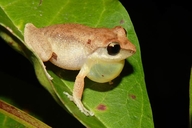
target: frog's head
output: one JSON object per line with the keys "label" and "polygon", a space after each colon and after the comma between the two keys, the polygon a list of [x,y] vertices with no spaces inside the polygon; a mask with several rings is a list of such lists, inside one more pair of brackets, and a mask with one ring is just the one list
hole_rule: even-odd
{"label": "frog's head", "polygon": [[[101,36],[98,38],[103,40],[99,42],[103,42],[102,45],[103,46],[98,46],[98,47],[94,52],[93,56],[95,56],[95,57],[105,61],[109,61],[111,62],[124,60],[125,59],[132,55],[136,52],[136,49],[134,45],[128,40],[125,29],[120,26],[117,26],[112,29],[105,30],[103,30],[107,32],[102,32],[102,35],[98,35]],[[102,31],[102,29],[99,30]],[[97,44],[99,44],[98,42]]]}
{"label": "frog's head", "polygon": [[97,82],[102,83],[108,82],[112,80],[118,76],[121,72],[124,66],[125,59],[132,55],[136,52],[136,48],[135,47],[128,39],[126,35],[126,32],[122,27],[118,26],[112,29],[100,29],[100,34],[96,34],[100,36],[97,37],[98,42],[95,44],[99,44],[97,49],[91,54],[90,58],[92,58],[91,64],[92,66],[89,73],[88,73],[87,77],[92,80]]}

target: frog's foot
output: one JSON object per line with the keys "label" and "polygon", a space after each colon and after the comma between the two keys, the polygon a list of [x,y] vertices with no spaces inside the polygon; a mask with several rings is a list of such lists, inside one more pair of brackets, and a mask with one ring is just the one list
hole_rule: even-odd
{"label": "frog's foot", "polygon": [[86,115],[87,116],[93,116],[94,114],[94,113],[86,109],[83,105],[81,101],[82,100],[80,100],[77,98],[71,95],[66,92],[63,92],[68,98],[76,104],[80,111]]}
{"label": "frog's foot", "polygon": [[53,80],[53,76],[52,78],[51,76],[46,70],[46,76],[47,76],[49,80]]}
{"label": "frog's foot", "polygon": [[47,72],[46,67],[43,63],[42,61],[43,68],[46,74],[46,76],[47,76],[49,80],[53,80],[53,79],[49,73]]}

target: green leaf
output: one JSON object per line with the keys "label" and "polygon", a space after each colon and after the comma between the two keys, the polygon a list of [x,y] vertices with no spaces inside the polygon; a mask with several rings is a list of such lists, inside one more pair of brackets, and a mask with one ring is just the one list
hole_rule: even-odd
{"label": "green leaf", "polygon": [[5,128],[15,127],[24,128],[26,127],[31,128],[50,128],[50,127],[36,119],[32,117],[26,113],[11,105],[6,103],[1,100],[0,101],[0,118],[1,122],[0,123],[0,127]]}
{"label": "green leaf", "polygon": [[[141,61],[139,45],[135,31],[128,14],[119,1],[115,0],[89,0],[91,1],[83,0],[80,1],[76,0],[57,0],[53,1],[49,0],[45,0],[40,3],[40,1],[22,0],[9,1],[5,0],[0,0],[0,24],[6,29],[0,29],[0,34],[3,39],[7,41],[9,45],[29,59],[33,64],[39,81],[51,94],[57,102],[71,113],[83,124],[88,127],[99,128],[115,128],[119,127],[124,128],[152,128],[153,124],[151,110],[145,86],[143,70]],[[75,78],[78,72],[74,71],[69,71],[61,69],[49,63],[45,63],[48,71],[53,78],[53,80],[49,81],[46,76],[43,65],[37,56],[25,46],[23,38],[23,31],[26,23],[33,23],[36,27],[42,27],[62,23],[75,23],[84,24],[93,27],[104,27],[111,28],[118,25],[122,26],[127,30],[130,41],[136,46],[137,50],[136,54],[129,58],[127,60],[123,71],[119,77],[115,79],[111,85],[107,83],[101,84],[93,82],[88,79],[85,79],[85,89],[83,95],[83,104],[96,115],[92,117],[88,117],[79,111],[75,104],[68,99],[62,92],[67,92],[72,93],[73,86]]]}

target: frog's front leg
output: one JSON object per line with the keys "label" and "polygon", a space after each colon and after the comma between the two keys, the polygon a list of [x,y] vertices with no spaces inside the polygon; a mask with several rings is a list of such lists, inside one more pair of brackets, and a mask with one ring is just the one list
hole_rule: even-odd
{"label": "frog's front leg", "polygon": [[84,79],[89,71],[89,67],[88,69],[87,65],[84,65],[81,69],[79,73],[76,77],[76,78],[73,90],[72,96],[65,92],[63,93],[65,94],[69,97],[68,98],[74,102],[82,113],[83,113],[87,116],[93,116],[94,114],[94,113],[86,109],[83,104],[82,101],[81,101],[84,89]]}

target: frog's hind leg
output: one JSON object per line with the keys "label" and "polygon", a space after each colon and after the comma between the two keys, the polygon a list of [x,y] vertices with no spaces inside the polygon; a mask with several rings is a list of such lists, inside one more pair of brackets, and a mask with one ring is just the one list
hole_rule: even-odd
{"label": "frog's hind leg", "polygon": [[25,25],[24,34],[24,39],[26,46],[34,52],[38,57],[41,63],[41,64],[43,67],[46,74],[50,81],[51,79],[52,81],[52,78],[46,70],[46,68],[43,62],[48,61],[52,56],[52,51],[51,44],[48,42],[47,37],[46,39],[40,29],[36,28],[33,24],[29,23]]}
{"label": "frog's hind leg", "polygon": [[44,35],[41,30],[42,29],[37,28],[32,24],[31,23],[27,23],[25,26],[24,33],[24,40],[26,45],[33,51],[38,55],[43,62],[48,61],[52,56],[52,48],[50,43],[46,37]]}

